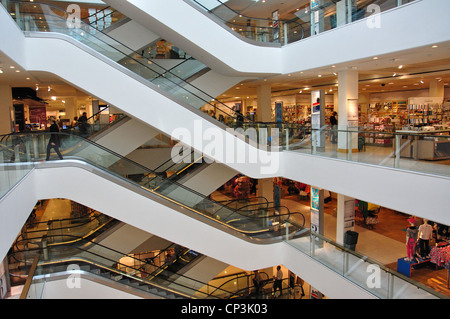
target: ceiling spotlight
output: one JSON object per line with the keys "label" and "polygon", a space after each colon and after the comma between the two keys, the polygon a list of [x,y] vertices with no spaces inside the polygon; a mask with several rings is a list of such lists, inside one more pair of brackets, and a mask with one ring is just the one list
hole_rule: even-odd
{"label": "ceiling spotlight", "polygon": [[433,45],[432,48],[437,48],[438,46],[437,45]]}
{"label": "ceiling spotlight", "polygon": [[48,92],[52,91],[51,90],[50,86],[48,86]]}
{"label": "ceiling spotlight", "polygon": [[0,74],[3,74],[4,73],[2,69],[0,69]]}
{"label": "ceiling spotlight", "polygon": [[403,65],[401,65],[397,68],[400,69],[404,68],[403,67]]}
{"label": "ceiling spotlight", "polygon": [[420,83],[424,84],[424,81],[421,80]]}

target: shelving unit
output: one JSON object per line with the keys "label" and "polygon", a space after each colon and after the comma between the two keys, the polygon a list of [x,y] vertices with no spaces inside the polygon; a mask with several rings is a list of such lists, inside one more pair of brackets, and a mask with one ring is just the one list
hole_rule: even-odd
{"label": "shelving unit", "polygon": [[[391,147],[393,144],[394,135],[385,132],[395,132],[395,125],[393,124],[373,123],[369,123],[364,126],[364,130],[369,132],[364,133],[365,141],[365,145],[370,146]],[[375,132],[380,131],[380,134]]]}
{"label": "shelving unit", "polygon": [[390,123],[394,123],[398,125],[402,125],[406,123],[407,115],[407,101],[386,101],[388,102],[370,104],[368,110],[368,119],[370,123],[375,118],[381,122],[389,124]]}
{"label": "shelving unit", "polygon": [[447,123],[450,118],[450,108],[448,104],[409,104],[407,108],[407,124],[414,127],[429,126],[434,124]]}

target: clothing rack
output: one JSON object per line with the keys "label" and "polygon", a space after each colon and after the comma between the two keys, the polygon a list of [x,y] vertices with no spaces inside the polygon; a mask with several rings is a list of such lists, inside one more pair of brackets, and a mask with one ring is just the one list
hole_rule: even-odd
{"label": "clothing rack", "polygon": [[[445,265],[445,267],[447,270],[447,288],[449,288],[450,290],[450,258]],[[443,248],[450,246],[450,241],[446,241],[448,242],[441,242],[436,244],[435,247],[436,248],[440,249]],[[436,266],[438,266],[437,263]]]}

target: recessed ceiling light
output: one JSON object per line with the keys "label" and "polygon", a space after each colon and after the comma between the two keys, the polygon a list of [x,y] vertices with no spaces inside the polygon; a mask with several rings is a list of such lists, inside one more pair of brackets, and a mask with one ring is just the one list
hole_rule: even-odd
{"label": "recessed ceiling light", "polygon": [[433,45],[432,48],[437,48],[438,46],[437,45]]}
{"label": "recessed ceiling light", "polygon": [[377,57],[373,57],[374,60],[377,60],[379,58]]}
{"label": "recessed ceiling light", "polygon": [[420,83],[424,84],[424,81],[421,80]]}
{"label": "recessed ceiling light", "polygon": [[397,68],[400,69],[404,68],[403,67],[403,65],[401,65]]}
{"label": "recessed ceiling light", "polygon": [[4,73],[2,69],[0,69],[0,74],[3,74]]}
{"label": "recessed ceiling light", "polygon": [[15,66],[11,66],[8,68],[12,69],[15,69]]}

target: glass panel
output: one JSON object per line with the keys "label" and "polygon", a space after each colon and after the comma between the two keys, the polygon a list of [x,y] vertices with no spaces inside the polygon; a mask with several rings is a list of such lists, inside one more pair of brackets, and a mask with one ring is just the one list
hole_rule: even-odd
{"label": "glass panel", "polygon": [[15,185],[34,168],[34,164],[26,161],[30,161],[29,153],[31,145],[27,140],[19,136],[6,135],[0,137],[0,199]]}
{"label": "glass panel", "polygon": [[[395,130],[393,126],[387,130],[374,130],[370,127],[363,126],[358,128],[332,130],[326,126],[320,130],[302,131],[304,139],[292,138],[287,139],[285,143],[281,143],[284,150],[292,151],[368,164],[446,176],[450,176],[447,162],[442,160],[450,158],[450,130],[417,131],[413,130]],[[314,146],[322,135],[323,147],[314,147]],[[338,143],[332,143],[331,136],[337,133]],[[351,145],[352,152],[347,151],[349,145]],[[281,137],[280,142],[284,141]]]}

